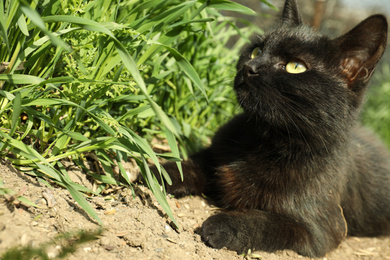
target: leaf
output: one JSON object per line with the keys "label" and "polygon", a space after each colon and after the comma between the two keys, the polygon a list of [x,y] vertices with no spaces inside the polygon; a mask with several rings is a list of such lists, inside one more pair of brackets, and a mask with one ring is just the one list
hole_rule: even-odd
{"label": "leaf", "polygon": [[12,119],[11,124],[12,122],[12,127],[9,135],[12,136],[18,125],[19,120],[22,109],[21,102],[21,96],[20,92],[17,92],[13,101],[13,104],[12,109],[13,107]]}
{"label": "leaf", "polygon": [[146,100],[146,97],[143,95],[136,95],[130,94],[132,95],[122,95],[115,97],[112,99],[110,100],[113,102],[125,102],[129,103],[131,102],[138,103],[139,101]]}
{"label": "leaf", "polygon": [[80,133],[76,132],[68,131],[64,131],[64,134],[70,137],[75,140],[82,141],[88,141],[89,139]]}
{"label": "leaf", "polygon": [[[165,131],[168,143],[171,149],[172,153],[175,157],[180,158],[180,155],[176,140],[174,135],[168,130]],[[183,182],[183,176],[182,167],[180,162],[176,162],[178,168],[180,173],[181,179]]]}
{"label": "leaf", "polygon": [[72,50],[64,41],[54,35],[46,29],[46,26],[43,21],[38,12],[34,10],[23,1],[20,1],[20,9],[31,21],[33,23],[43,32],[48,36],[53,44],[57,46],[61,47],[68,52],[71,52]]}
{"label": "leaf", "polygon": [[164,125],[173,133],[178,136],[180,133],[181,135],[181,130],[178,128],[176,128],[170,119],[163,111],[154,101],[150,99],[149,102],[151,106]]}
{"label": "leaf", "polygon": [[63,178],[61,176],[59,172],[54,169],[50,164],[50,166],[39,163],[36,163],[36,165],[39,169],[40,172],[53,179],[61,183],[62,183]]}
{"label": "leaf", "polygon": [[76,190],[73,184],[69,183],[66,181],[63,182],[63,183],[75,201],[92,217],[96,220],[98,221],[98,223],[102,225],[103,224],[96,212],[91,206],[80,192]]}
{"label": "leaf", "polygon": [[155,176],[151,174],[150,170],[144,157],[142,157],[142,160],[144,168],[143,167],[145,174],[146,172],[146,178],[149,186],[153,193],[165,212],[167,213],[169,217],[177,227],[179,227],[178,223],[175,220],[171,209],[168,203],[164,194],[162,193],[161,188]]}
{"label": "leaf", "polygon": [[[78,154],[95,150],[100,149],[104,149],[111,148],[113,143],[118,139],[114,137],[109,137],[103,136],[105,137],[99,137],[91,140],[85,141],[81,143],[72,149],[68,154]],[[60,155],[56,157],[66,157],[67,155],[66,153],[65,155]]]}
{"label": "leaf", "polygon": [[26,22],[25,17],[23,14],[21,14],[17,22],[18,25],[20,29],[24,35],[29,36],[29,33]]}
{"label": "leaf", "polygon": [[21,138],[19,139],[22,140],[30,133],[30,132],[34,124],[32,119],[30,118],[28,118],[27,123],[27,125],[23,134]]}
{"label": "leaf", "polygon": [[90,173],[89,175],[93,177],[95,179],[102,182],[108,184],[117,185],[121,184],[119,182],[110,176],[102,175],[101,175]]}
{"label": "leaf", "polygon": [[134,60],[126,49],[118,40],[114,39],[116,49],[120,56],[124,65],[129,71],[140,88],[141,90],[147,98],[150,98],[147,91],[145,83],[140,73]]}
{"label": "leaf", "polygon": [[[121,116],[118,120],[118,122],[122,122],[121,121],[126,119],[130,117],[132,117],[136,115],[140,118],[141,117],[140,114],[143,113],[148,112],[146,111],[151,111],[151,107],[148,105],[142,105],[144,106],[140,106],[134,109],[132,109],[127,112]],[[152,116],[149,114],[147,114],[147,116]]]}
{"label": "leaf", "polygon": [[166,0],[151,0],[143,3],[138,3],[135,7],[131,9],[129,14],[138,13],[143,12],[141,11],[146,10],[150,8],[156,7],[160,7],[160,4],[166,2]]}
{"label": "leaf", "polygon": [[94,210],[86,200],[82,194],[78,191],[76,187],[77,187],[75,183],[73,183],[69,180],[68,180],[59,172],[53,168],[46,165],[39,164],[35,164],[39,167],[40,171],[44,173],[54,179],[60,184],[67,188],[67,189],[71,195],[80,206],[91,216],[101,224],[103,224],[102,223],[99,217]]}
{"label": "leaf", "polygon": [[50,117],[49,117],[43,113],[27,106],[22,106],[22,109],[26,114],[31,115],[35,118],[41,120],[49,125],[54,126],[56,126],[55,125]]}
{"label": "leaf", "polygon": [[172,185],[172,181],[169,174],[165,169],[164,167],[161,167],[161,171],[162,175],[163,176],[165,180],[168,185]]}
{"label": "leaf", "polygon": [[261,0],[261,2],[265,4],[272,9],[276,11],[279,11],[279,7],[278,9],[276,6],[272,4],[267,0]]}
{"label": "leaf", "polygon": [[198,1],[186,1],[178,5],[172,7],[172,8],[165,11],[148,20],[148,22],[144,23],[143,23],[141,27],[137,28],[137,31],[142,34],[146,31],[150,30],[153,27],[159,28],[164,24],[168,24],[175,20],[179,17],[183,15],[189,8],[197,2]]}
{"label": "leaf", "polygon": [[193,23],[200,23],[211,22],[215,20],[214,18],[204,18],[202,19],[187,20],[183,20],[179,22],[173,24],[167,27],[168,28],[173,28],[173,27],[185,25]]}
{"label": "leaf", "polygon": [[3,41],[6,45],[8,53],[10,53],[10,49],[8,35],[6,21],[6,16],[4,15],[5,13],[3,7],[4,9],[4,5],[0,5],[0,35],[3,39]]}
{"label": "leaf", "polygon": [[45,80],[36,76],[29,75],[15,74],[0,74],[0,81],[5,81],[11,84],[18,85],[16,84],[20,84],[33,85],[38,84],[44,81]]}
{"label": "leaf", "polygon": [[168,46],[164,44],[162,44],[158,42],[152,42],[154,43],[163,46],[170,52],[177,62],[180,67],[184,72],[195,84],[202,93],[206,99],[207,100],[208,99],[203,85],[200,79],[198,74],[189,61],[175,49]]}
{"label": "leaf", "polygon": [[32,207],[40,208],[39,206],[34,203],[23,196],[21,196],[17,197],[18,200],[27,205],[34,206]]}
{"label": "leaf", "polygon": [[40,155],[36,150],[29,146],[28,146],[22,142],[15,139],[14,139],[7,134],[0,130],[0,136],[6,139],[7,139],[7,143],[11,146],[16,148],[20,150],[25,153],[25,156],[27,156],[31,159],[36,159],[41,162],[48,164],[48,163],[45,158]]}
{"label": "leaf", "polygon": [[[145,153],[147,155],[152,159],[153,163],[157,166],[159,166],[159,162],[157,157],[155,153],[146,140],[142,138],[134,132],[129,128],[125,127],[119,127],[118,130],[119,132],[124,134],[129,137],[134,144],[139,147],[141,153]],[[120,139],[119,141],[126,146],[126,142],[124,142]]]}
{"label": "leaf", "polygon": [[[115,150],[117,163],[118,167],[120,171],[121,176],[126,180],[126,184],[131,186],[131,182],[129,178],[128,172],[125,169],[122,163],[123,162],[127,161],[127,157],[126,154],[118,150]],[[134,192],[133,190],[132,188],[132,192]],[[134,196],[134,193],[133,194]]]}
{"label": "leaf", "polygon": [[250,15],[252,15],[256,14],[256,12],[249,8],[239,4],[226,0],[199,0],[200,3],[204,3],[207,1],[207,6],[210,7],[220,10],[224,10],[238,12]]}
{"label": "leaf", "polygon": [[137,64],[141,64],[145,63],[148,58],[154,53],[158,51],[161,47],[162,48],[161,44],[168,45],[175,41],[180,35],[182,32],[184,28],[184,26],[175,26],[175,27],[164,35],[159,38],[158,41],[161,45],[155,44],[151,45],[139,59],[138,58]]}
{"label": "leaf", "polygon": [[78,107],[78,105],[70,101],[62,99],[55,99],[39,98],[41,99],[30,100],[32,99],[27,99],[23,100],[23,105],[26,106],[46,106],[63,105],[70,105]]}
{"label": "leaf", "polygon": [[88,111],[87,111],[90,116],[98,123],[100,127],[106,131],[108,133],[113,136],[117,135],[116,134],[116,131],[112,130],[114,129],[109,126],[109,125],[99,118],[100,117],[96,115]]}
{"label": "leaf", "polygon": [[100,120],[99,115],[97,115],[92,111],[86,110],[86,109],[71,101],[63,99],[49,99],[41,98],[43,99],[29,100],[25,100],[25,103],[22,104],[25,106],[31,106],[38,105],[43,106],[64,105],[68,105],[76,107],[81,109],[88,113],[88,115],[92,117],[106,132],[114,136],[116,135],[116,132],[107,124],[101,119]]}
{"label": "leaf", "polygon": [[84,29],[92,31],[101,32],[106,34],[113,38],[115,38],[111,31],[108,29],[103,25],[95,21],[81,17],[72,16],[64,15],[56,15],[54,16],[47,16],[42,18],[42,21],[47,23],[56,22],[65,22],[73,24],[76,24],[80,26]]}
{"label": "leaf", "polygon": [[136,82],[146,97],[152,108],[156,114],[169,130],[173,132],[174,134],[178,135],[180,131],[178,131],[169,119],[168,117],[156,103],[152,100],[148,94],[145,83],[140,73],[134,60],[130,55],[126,49],[124,47],[119,41],[115,39],[115,45],[126,68],[129,70],[133,77]]}
{"label": "leaf", "polygon": [[[47,36],[44,36],[26,47],[23,51],[23,56],[26,57],[42,46],[44,44],[51,39]],[[52,33],[55,37],[66,34],[73,31],[78,30],[81,28],[75,27],[73,28],[69,28]]]}
{"label": "leaf", "polygon": [[11,101],[15,98],[15,96],[9,92],[2,90],[0,90],[0,95],[4,96],[6,98]]}

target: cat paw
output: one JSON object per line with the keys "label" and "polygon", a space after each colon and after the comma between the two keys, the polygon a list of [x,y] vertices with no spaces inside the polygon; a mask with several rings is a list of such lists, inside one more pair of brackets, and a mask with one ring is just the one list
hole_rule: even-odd
{"label": "cat paw", "polygon": [[232,216],[225,213],[221,213],[216,215],[212,216],[205,221],[202,226],[202,239],[210,246],[219,249],[225,247],[230,250],[236,251],[240,253],[246,252],[250,247],[250,242],[248,236],[242,232],[239,221],[237,221],[236,216]]}

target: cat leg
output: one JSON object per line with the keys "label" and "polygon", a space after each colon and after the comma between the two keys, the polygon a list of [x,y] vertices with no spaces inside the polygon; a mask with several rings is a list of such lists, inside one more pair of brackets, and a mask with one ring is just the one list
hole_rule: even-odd
{"label": "cat leg", "polygon": [[243,212],[225,212],[212,216],[203,223],[202,228],[202,239],[209,245],[216,248],[226,247],[227,249],[236,251],[239,253],[247,253],[248,249],[255,250],[260,250],[269,252],[273,252],[277,250],[290,249],[302,255],[312,257],[319,257],[334,249],[339,245],[346,234],[345,223],[342,217],[335,219],[333,225],[338,226],[338,223],[342,228],[325,231],[321,225],[309,224],[311,225],[301,224],[293,220],[279,215],[258,210],[248,210]]}
{"label": "cat leg", "polygon": [[[208,173],[211,166],[211,155],[208,148],[201,151],[193,155],[187,160],[186,160],[181,163],[183,175],[183,180],[177,166],[176,162],[169,162],[162,164],[162,165],[169,175],[171,180],[172,180],[172,184],[170,185],[164,180],[164,185],[167,193],[171,194],[177,197],[182,197],[188,195],[202,195],[202,193],[205,193],[208,182]],[[161,184],[161,179],[157,169],[155,165],[150,167],[150,168],[160,182]]]}

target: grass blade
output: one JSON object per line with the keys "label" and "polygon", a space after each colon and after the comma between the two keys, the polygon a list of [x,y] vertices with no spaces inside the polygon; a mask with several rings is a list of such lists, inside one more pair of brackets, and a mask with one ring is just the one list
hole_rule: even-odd
{"label": "grass blade", "polygon": [[78,191],[75,188],[72,184],[67,182],[67,181],[62,182],[64,183],[67,189],[75,201],[92,217],[100,224],[102,225],[103,224],[96,212],[87,201],[83,195]]}
{"label": "grass blade", "polygon": [[15,74],[9,75],[11,74],[0,74],[0,81],[5,81],[11,84],[17,85],[18,84],[22,84],[31,85],[38,84],[44,81],[45,80],[36,76],[29,75]]}
{"label": "grass blade", "polygon": [[17,22],[18,25],[21,31],[24,35],[29,36],[29,33],[26,22],[25,17],[23,14],[21,14]]}
{"label": "grass blade", "polygon": [[0,130],[0,136],[6,139],[9,145],[18,149],[25,153],[31,159],[35,159],[41,162],[48,164],[45,158],[40,155],[36,150],[20,141],[14,139],[7,134]]}
{"label": "grass blade", "polygon": [[4,10],[4,6],[3,3],[0,7],[0,14],[1,12],[0,19],[0,35],[3,39],[3,41],[6,45],[8,53],[10,53],[10,49],[8,35],[6,23],[6,18]]}
{"label": "grass blade", "polygon": [[95,21],[88,19],[80,17],[64,15],[58,15],[54,16],[49,16],[42,18],[42,22],[50,23],[55,22],[64,22],[74,24],[76,24],[80,26],[84,29],[91,31],[101,32],[106,34],[113,38],[115,38],[115,37],[110,30],[109,30],[103,25]]}
{"label": "grass blade", "polygon": [[175,49],[170,47],[170,46],[165,45],[158,42],[153,42],[156,44],[164,46],[172,55],[175,59],[180,67],[184,72],[195,84],[202,93],[206,99],[207,100],[208,99],[203,85],[200,79],[198,74],[189,61]]}
{"label": "grass blade", "polygon": [[168,117],[163,111],[150,97],[146,88],[145,82],[144,81],[140,73],[134,60],[130,55],[126,49],[124,47],[119,41],[115,40],[115,45],[125,66],[129,70],[133,77],[136,82],[146,97],[152,108],[156,114],[169,130],[175,134],[178,135],[180,131],[174,126]]}
{"label": "grass blade", "polygon": [[164,194],[162,193],[161,188],[156,178],[153,174],[152,175],[148,166],[147,168],[147,163],[144,157],[142,157],[142,160],[144,168],[143,169],[146,174],[146,180],[153,193],[165,212],[166,212],[169,217],[178,228],[179,226],[175,220],[175,219]]}
{"label": "grass blade", "polygon": [[11,101],[15,98],[15,96],[9,92],[2,90],[0,90],[0,95],[1,95]]}
{"label": "grass blade", "polygon": [[207,1],[208,2],[207,6],[210,7],[220,10],[224,10],[238,12],[245,14],[252,15],[256,14],[256,12],[251,9],[247,7],[231,1],[225,0],[199,0],[199,2],[203,3]]}
{"label": "grass blade", "polygon": [[20,1],[21,5],[20,4],[20,9],[31,21],[33,23],[43,32],[48,36],[53,44],[62,48],[68,52],[71,52],[72,50],[64,41],[57,37],[47,30],[45,25],[41,17],[38,12],[34,10],[23,1]]}
{"label": "grass blade", "polygon": [[10,136],[12,136],[18,125],[19,118],[22,110],[21,101],[21,96],[20,92],[17,92],[13,101],[13,108],[12,119],[11,124],[12,122],[12,127],[10,132]]}
{"label": "grass blade", "polygon": [[[180,158],[180,155],[176,140],[174,135],[168,130],[164,133],[166,133],[167,140],[172,152],[173,156]],[[183,182],[183,176],[182,167],[180,162],[176,162],[178,168],[180,173],[181,179]]]}
{"label": "grass blade", "polygon": [[16,198],[18,199],[18,200],[23,203],[27,205],[32,206],[36,208],[40,208],[40,207],[25,197],[24,196],[20,196]]}

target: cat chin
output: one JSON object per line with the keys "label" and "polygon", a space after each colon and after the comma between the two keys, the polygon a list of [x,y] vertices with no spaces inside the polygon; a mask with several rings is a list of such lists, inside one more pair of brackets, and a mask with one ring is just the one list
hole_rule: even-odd
{"label": "cat chin", "polygon": [[[335,128],[328,125],[324,125],[316,124],[316,122],[312,122],[313,119],[311,119],[298,112],[293,114],[287,114],[281,103],[279,106],[258,101],[251,100],[252,98],[256,99],[252,93],[245,92],[239,93],[236,94],[240,105],[242,107],[247,118],[252,121],[261,129],[267,129],[275,133],[279,133],[281,136],[286,135],[290,136],[292,133],[305,138],[315,139],[317,137],[324,138],[312,133],[319,133],[321,129],[323,133],[329,133],[324,129],[328,128],[330,129]],[[337,137],[338,136],[332,137],[326,135],[329,140]]]}
{"label": "cat chin", "polygon": [[291,116],[284,116],[283,111],[282,104],[279,104],[278,97],[272,97],[272,94],[261,93],[259,90],[260,86],[254,86],[248,83],[243,83],[241,84],[235,84],[235,89],[237,100],[239,104],[243,109],[245,113],[248,118],[262,124],[266,123],[273,126],[279,127],[286,128],[287,125],[296,125],[292,122],[288,122],[291,120]]}

